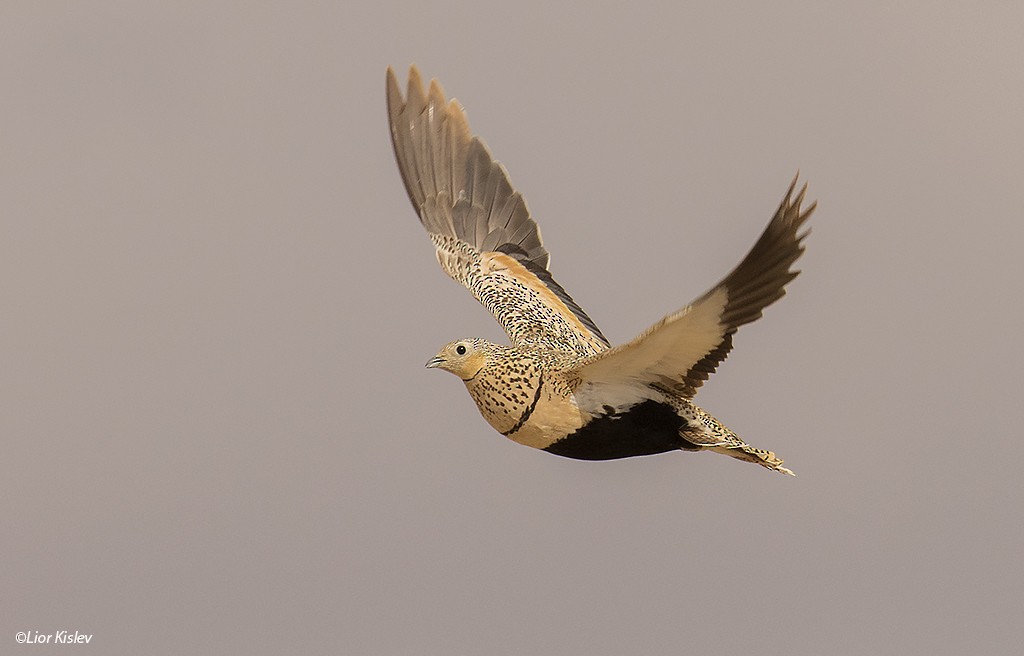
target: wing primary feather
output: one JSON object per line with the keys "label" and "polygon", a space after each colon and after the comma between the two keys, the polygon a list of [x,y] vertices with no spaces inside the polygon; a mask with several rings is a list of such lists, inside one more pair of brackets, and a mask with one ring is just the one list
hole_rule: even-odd
{"label": "wing primary feather", "polygon": [[[543,340],[545,335],[557,333],[567,340],[550,346],[589,355],[605,347],[607,342],[593,323],[546,271],[551,257],[544,246],[539,227],[531,217],[525,199],[513,188],[505,168],[493,158],[484,141],[471,133],[465,112],[456,99],[446,100],[442,86],[434,79],[426,88],[418,69],[411,65],[403,99],[402,90],[392,68],[386,70],[386,98],[392,144],[405,189],[425,229],[432,235],[443,270],[468,288],[492,313],[513,340]],[[508,274],[481,270],[482,255],[510,246],[511,257],[525,266],[516,274],[530,279],[518,281],[531,291],[526,302],[548,305],[546,311],[510,307],[505,287],[510,283]],[[546,316],[559,325],[558,330],[531,324]],[[554,296],[544,293],[545,286]]]}
{"label": "wing primary feather", "polygon": [[392,69],[389,66],[387,74],[387,98],[390,128],[394,150],[406,191],[415,210],[419,215],[423,199],[415,180],[414,167],[415,159],[411,144],[411,138],[412,126],[406,109],[407,105],[402,97],[400,87]]}
{"label": "wing primary feather", "polygon": [[429,161],[427,147],[428,134],[424,126],[424,111],[426,107],[426,98],[424,94],[423,85],[418,70],[410,68],[407,90],[406,107],[404,113],[411,126],[410,133],[410,144],[413,152],[409,162],[412,168],[411,174],[417,190],[417,197],[421,205],[428,194],[428,190],[424,185],[423,164]]}
{"label": "wing primary feather", "polygon": [[722,281],[686,308],[663,319],[629,343],[600,353],[581,364],[576,370],[582,381],[611,383],[640,380],[653,384],[667,384],[687,396],[693,396],[701,385],[727,356],[733,345],[732,336],[740,326],[760,318],[765,308],[785,294],[785,285],[800,273],[790,268],[804,251],[803,240],[809,231],[799,232],[817,206],[813,203],[803,212],[801,206],[806,194],[806,185],[794,196],[798,178],[794,178],[779,208],[749,252]]}

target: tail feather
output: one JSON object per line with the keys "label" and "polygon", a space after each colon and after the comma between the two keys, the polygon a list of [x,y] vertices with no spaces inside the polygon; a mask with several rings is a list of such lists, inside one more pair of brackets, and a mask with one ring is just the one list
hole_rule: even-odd
{"label": "tail feather", "polygon": [[691,447],[681,447],[693,450],[711,450],[747,462],[758,464],[768,469],[795,477],[795,473],[783,466],[783,460],[770,451],[753,447],[747,444],[712,415],[698,406],[689,399],[684,398],[677,394],[666,394],[666,399],[687,422],[680,435]]}
{"label": "tail feather", "polygon": [[[698,406],[687,400],[684,413],[698,420],[691,425],[691,434],[685,435],[687,439],[707,449],[745,461],[757,464],[769,469],[792,476],[796,475],[790,470],[782,466],[783,460],[770,451],[753,447],[747,444],[717,419]],[[704,427],[702,431],[692,431],[695,425]]]}
{"label": "tail feather", "polygon": [[794,472],[787,468],[783,467],[783,460],[770,451],[755,448],[743,443],[733,446],[722,446],[712,447],[713,451],[739,459],[748,462],[754,463],[775,471],[792,476],[796,476]]}

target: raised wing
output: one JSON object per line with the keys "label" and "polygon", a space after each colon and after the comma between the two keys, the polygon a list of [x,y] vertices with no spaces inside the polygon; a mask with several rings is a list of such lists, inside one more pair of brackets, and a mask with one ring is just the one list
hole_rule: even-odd
{"label": "raised wing", "polygon": [[396,158],[408,195],[436,248],[439,265],[451,277],[466,287],[494,316],[515,345],[539,346],[589,356],[609,347],[599,329],[548,272],[549,255],[542,242],[539,228],[530,215],[524,199],[512,186],[503,167],[492,158],[485,144],[471,133],[463,110],[456,100],[447,101],[439,84],[433,79],[427,93],[415,65],[409,71],[407,94],[404,100],[392,68],[387,69],[387,99],[390,129]]}
{"label": "raised wing", "polygon": [[806,184],[794,199],[795,178],[777,212],[751,250],[736,268],[717,285],[687,307],[666,317],[630,342],[593,356],[575,370],[582,383],[609,391],[608,386],[620,389],[622,394],[643,398],[643,390],[652,385],[669,388],[690,399],[726,357],[732,346],[732,336],[740,326],[762,317],[762,310],[785,294],[784,286],[800,272],[789,270],[804,250],[801,242],[808,232],[798,233],[815,208],[816,202],[802,212],[800,207],[806,191]]}

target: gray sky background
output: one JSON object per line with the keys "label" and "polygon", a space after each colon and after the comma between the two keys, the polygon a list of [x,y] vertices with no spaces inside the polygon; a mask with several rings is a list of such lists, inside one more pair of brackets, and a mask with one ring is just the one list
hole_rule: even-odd
{"label": "gray sky background", "polygon": [[[1024,543],[1020,382],[1024,227],[1024,12],[1019,3],[746,3],[358,2],[341,3],[6,3],[0,11],[0,203],[0,430],[4,454],[0,484],[0,652],[127,654],[1010,654],[1023,643]],[[626,340],[718,281],[753,244],[798,168],[819,203],[800,276],[762,321],[740,330],[734,352],[697,399],[750,443],[779,452],[798,475],[794,480],[714,454],[677,454],[605,463],[574,462],[516,445],[489,429],[456,378],[422,367],[443,343],[461,336],[504,337],[486,312],[441,273],[401,185],[385,126],[384,69],[414,62],[467,106],[471,125],[508,169],[542,227],[555,275],[615,343]],[[88,647],[17,645],[15,633],[65,630],[94,635]]]}

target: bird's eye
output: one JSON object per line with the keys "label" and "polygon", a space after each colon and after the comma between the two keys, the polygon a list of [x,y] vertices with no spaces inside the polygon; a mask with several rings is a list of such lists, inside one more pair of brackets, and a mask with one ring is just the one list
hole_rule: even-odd
{"label": "bird's eye", "polygon": [[467,351],[467,349],[465,345],[459,344],[456,348],[455,350],[458,355],[465,355]]}

